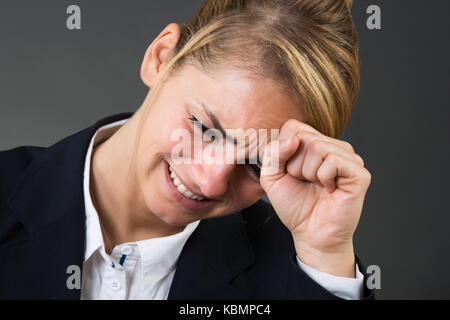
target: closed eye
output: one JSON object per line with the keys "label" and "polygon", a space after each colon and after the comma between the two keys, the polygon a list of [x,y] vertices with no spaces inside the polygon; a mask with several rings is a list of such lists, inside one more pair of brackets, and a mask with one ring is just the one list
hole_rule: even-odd
{"label": "closed eye", "polygon": [[213,141],[215,140],[215,134],[214,136],[215,129],[211,129],[207,127],[199,120],[193,115],[191,114],[190,118],[189,116],[189,121],[191,121],[194,125],[196,127],[200,130]]}
{"label": "closed eye", "polygon": [[205,126],[193,115],[192,114],[189,118],[189,119],[198,129],[202,130],[203,133],[210,129],[209,128]]}
{"label": "closed eye", "polygon": [[[212,132],[207,130],[214,130],[207,127],[198,119],[193,115],[191,114],[189,118],[189,121],[193,123],[195,127],[202,131],[202,133],[203,133],[207,135],[213,140],[215,139],[214,135],[209,133]],[[250,173],[254,178],[259,180],[261,172],[261,167],[262,165],[259,160],[258,160],[256,164],[245,164],[248,166]],[[255,162],[253,161],[248,161],[251,162]]]}

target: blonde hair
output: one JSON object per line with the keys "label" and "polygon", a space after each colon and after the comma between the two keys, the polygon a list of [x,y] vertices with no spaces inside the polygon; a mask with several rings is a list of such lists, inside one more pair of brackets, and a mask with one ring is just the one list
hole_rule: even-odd
{"label": "blonde hair", "polygon": [[360,78],[357,35],[350,13],[352,0],[206,0],[184,27],[174,55],[168,64],[159,82],[180,68],[187,62],[195,63],[207,70],[219,67],[246,69],[254,74],[271,78],[281,83],[295,95],[303,106],[309,124],[327,136],[337,137],[345,126],[353,109],[360,86]]}

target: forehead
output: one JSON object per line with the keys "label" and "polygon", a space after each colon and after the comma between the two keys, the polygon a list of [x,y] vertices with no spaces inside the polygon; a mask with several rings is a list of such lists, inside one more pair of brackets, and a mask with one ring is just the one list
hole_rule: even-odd
{"label": "forehead", "polygon": [[248,77],[248,72],[232,70],[225,70],[208,73],[188,64],[177,79],[183,83],[181,95],[185,95],[185,99],[194,99],[204,104],[216,117],[225,129],[279,129],[283,123],[292,118],[302,121],[305,120],[303,109],[298,100],[281,85],[273,80],[259,76]]}

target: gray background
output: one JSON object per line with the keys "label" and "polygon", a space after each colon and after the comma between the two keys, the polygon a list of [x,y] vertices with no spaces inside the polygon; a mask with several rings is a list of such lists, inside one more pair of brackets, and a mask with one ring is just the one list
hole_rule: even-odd
{"label": "gray background", "polygon": [[[450,2],[445,0],[419,1],[403,0],[375,1],[357,0],[352,11],[361,40],[362,87],[357,106],[342,137],[352,143],[358,153],[362,155],[373,177],[355,239],[356,251],[366,265],[376,264],[381,267],[382,289],[378,291],[378,299],[450,298],[450,257],[448,193],[450,180],[448,139],[450,135],[448,94],[449,90],[449,23]],[[148,45],[168,22],[184,23],[200,4],[200,0],[95,1],[1,0],[0,6],[0,150],[22,145],[49,145],[90,125],[98,119],[111,114],[137,110],[148,90],[140,81],[139,72],[141,60]],[[80,5],[82,12],[82,31],[69,31],[66,27],[66,7],[71,4]],[[371,4],[378,4],[382,10],[382,31],[371,31],[366,28],[366,8]]]}

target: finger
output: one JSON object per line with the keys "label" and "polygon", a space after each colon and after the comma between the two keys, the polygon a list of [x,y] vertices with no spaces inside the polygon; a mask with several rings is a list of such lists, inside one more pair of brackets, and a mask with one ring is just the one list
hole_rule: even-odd
{"label": "finger", "polygon": [[316,143],[318,141],[323,142],[332,146],[332,150],[337,153],[363,166],[364,166],[364,161],[359,155],[354,152],[354,149],[351,144],[345,141],[340,140],[329,137],[322,134],[316,134],[308,132],[297,133],[298,137],[299,135],[300,142],[306,144],[305,149],[309,149],[309,145]]}
{"label": "finger", "polygon": [[307,132],[313,134],[320,136],[328,141],[337,145],[349,151],[350,152],[354,152],[354,149],[352,145],[346,141],[341,140],[326,136],[311,126],[303,122],[299,121],[295,119],[290,119],[284,123],[280,131],[280,139],[286,139],[296,134]]}
{"label": "finger", "polygon": [[337,188],[350,191],[354,188],[360,188],[366,190],[370,184],[371,176],[368,170],[341,156],[336,154],[329,154],[318,169],[317,174],[318,181],[325,187],[327,191],[331,193]]}
{"label": "finger", "polygon": [[335,153],[361,166],[364,164],[361,157],[342,148],[330,142],[329,140],[317,135],[308,133],[303,133],[300,142],[299,147],[294,155],[289,160],[286,167],[288,173],[297,178],[313,182],[317,181],[315,174],[318,168],[329,153]]}
{"label": "finger", "polygon": [[288,139],[295,135],[299,134],[297,133],[307,132],[313,134],[318,134],[318,135],[322,134],[311,126],[303,122],[301,122],[295,119],[290,119],[283,124],[280,130],[280,136],[279,134],[280,139]]}
{"label": "finger", "polygon": [[306,151],[305,156],[299,155],[304,158],[300,168],[296,171],[289,167],[290,163],[288,163],[288,172],[291,174],[298,174],[298,178],[308,181],[317,183],[323,186],[317,176],[317,171],[329,154],[335,154],[340,156],[348,161],[354,162],[355,164],[360,165],[355,160],[352,155],[352,154],[345,150],[340,148],[333,144],[326,141],[316,140],[315,142],[310,144]]}
{"label": "finger", "polygon": [[287,162],[296,151],[300,142],[296,136],[293,136],[287,139],[272,141],[267,145],[264,152],[262,168],[261,169],[261,178],[268,182],[270,180],[276,180],[286,174],[286,166]]}

